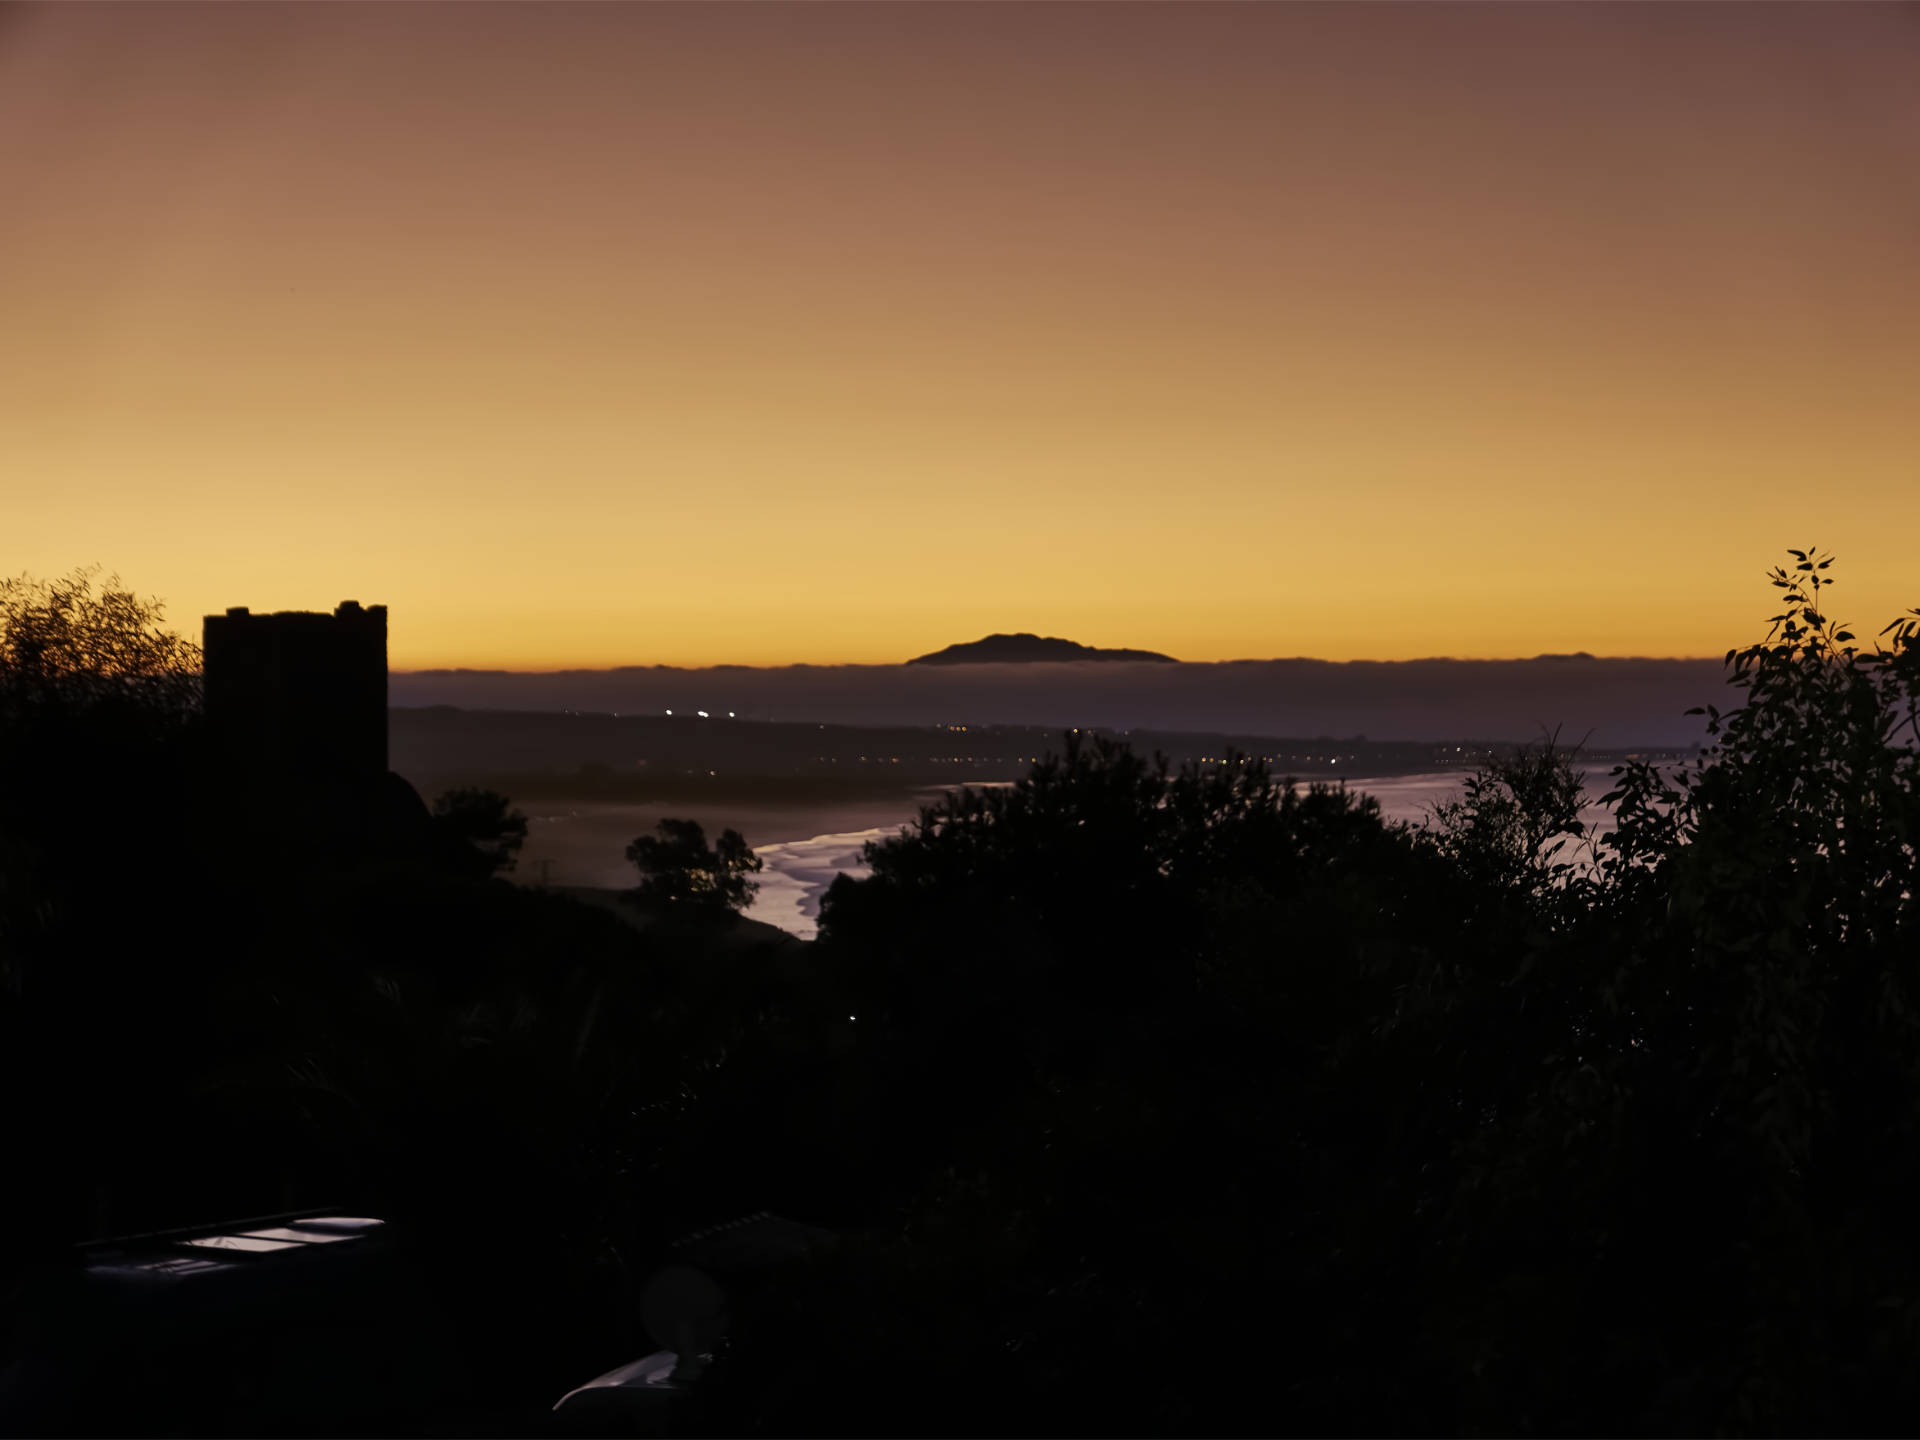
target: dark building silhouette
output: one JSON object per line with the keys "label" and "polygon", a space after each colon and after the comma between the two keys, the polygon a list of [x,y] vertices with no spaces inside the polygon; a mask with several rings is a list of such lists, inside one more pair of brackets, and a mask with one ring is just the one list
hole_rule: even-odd
{"label": "dark building silhouette", "polygon": [[332,613],[288,612],[255,615],[243,606],[204,619],[204,708],[217,759],[223,768],[259,782],[360,785],[381,779],[387,772],[387,612],[384,606],[365,607],[347,600]]}
{"label": "dark building silhouette", "polygon": [[206,792],[210,832],[230,865],[268,865],[323,858],[341,864],[419,854],[432,839],[426,808],[416,790],[389,769],[387,694],[387,610],[347,600],[333,612],[250,613],[244,606],[204,619],[203,676],[210,767]]}

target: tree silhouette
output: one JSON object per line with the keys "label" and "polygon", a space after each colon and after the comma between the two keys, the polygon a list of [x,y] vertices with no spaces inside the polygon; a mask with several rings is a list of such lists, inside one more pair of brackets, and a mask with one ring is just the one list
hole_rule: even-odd
{"label": "tree silhouette", "polygon": [[642,903],[694,911],[737,912],[751,904],[759,886],[748,877],[762,870],[762,863],[738,832],[727,828],[710,847],[702,826],[696,821],[670,818],[658,822],[655,835],[638,837],[626,848],[626,858],[640,870],[641,881],[633,895]]}
{"label": "tree silhouette", "polygon": [[1564,857],[1569,843],[1590,839],[1580,821],[1585,774],[1573,768],[1578,752],[1562,748],[1557,733],[1547,735],[1539,745],[1520,746],[1512,755],[1497,756],[1467,777],[1459,796],[1434,805],[1427,833],[1452,862],[1499,889],[1539,896],[1570,874],[1573,867]]}
{"label": "tree silhouette", "polygon": [[438,795],[432,806],[435,826],[467,843],[489,875],[513,871],[527,834],[528,822],[526,815],[512,808],[512,802],[502,794],[482,788],[457,788]]}
{"label": "tree silhouette", "polygon": [[48,582],[27,576],[0,580],[0,832],[13,874],[34,868],[48,884],[81,878],[79,858],[103,846],[121,821],[142,829],[162,815],[180,832],[189,802],[189,772],[201,709],[200,649],[162,626],[163,606],[126,590],[116,577],[100,583],[96,567]]}
{"label": "tree silhouette", "polygon": [[[34,1182],[12,1187],[5,1201],[23,1213],[0,1219],[0,1271],[25,1247],[56,1237],[76,1238],[86,1216],[78,1201],[95,1154],[131,1142],[178,1077],[151,1036],[178,1033],[185,1000],[206,974],[208,946],[168,935],[188,893],[206,904],[196,845],[194,776],[201,703],[198,647],[165,629],[161,604],[84,568],[54,581],[25,576],[0,580],[0,1094],[11,1108],[0,1123],[14,1139],[16,1168]],[[129,865],[125,837],[141,833],[166,837]],[[159,950],[170,952],[167,965],[150,963]]]}
{"label": "tree silhouette", "polygon": [[[1898,1430],[1918,1397],[1906,1355],[1920,1318],[1911,1216],[1920,1202],[1920,910],[1914,838],[1920,831],[1920,648],[1911,614],[1886,627],[1891,643],[1867,652],[1830,613],[1831,559],[1809,548],[1769,575],[1784,601],[1764,642],[1726,654],[1735,706],[1702,706],[1713,743],[1689,766],[1622,765],[1607,796],[1617,827],[1594,844],[1594,865],[1548,886],[1509,863],[1524,894],[1481,895],[1465,918],[1466,952],[1439,949],[1406,988],[1390,1025],[1425,1064],[1427,1102],[1410,1110],[1452,1149],[1418,1202],[1438,1220],[1423,1243],[1443,1282],[1432,1285],[1411,1351],[1428,1373],[1450,1375],[1456,1428],[1478,1433],[1535,1429],[1803,1433]],[[1548,837],[1566,814],[1564,781],[1546,756],[1530,784],[1494,796],[1523,800],[1490,835]],[[1467,876],[1496,874],[1502,845],[1473,847],[1474,827],[1456,824],[1442,842]]]}
{"label": "tree silhouette", "polygon": [[95,567],[49,582],[25,576],[0,581],[0,829],[35,844],[62,845],[64,831],[97,829],[103,817],[84,813],[88,805],[136,805],[168,776],[177,776],[202,707],[199,647],[163,628],[163,605],[128,592],[115,577],[100,583]]}
{"label": "tree silhouette", "polygon": [[99,582],[99,567],[89,567],[53,581],[24,576],[0,580],[0,719],[21,719],[38,708],[56,707],[69,714],[96,708],[136,706],[150,714],[180,717],[197,711],[200,701],[200,647],[162,627],[164,604],[126,590],[116,575]]}

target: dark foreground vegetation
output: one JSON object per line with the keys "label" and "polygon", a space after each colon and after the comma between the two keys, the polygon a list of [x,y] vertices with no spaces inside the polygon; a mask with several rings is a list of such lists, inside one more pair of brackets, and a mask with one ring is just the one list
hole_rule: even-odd
{"label": "dark foreground vegetation", "polygon": [[1349,792],[1278,782],[1262,761],[1174,769],[1108,741],[1068,742],[1014,790],[956,794],[872,854],[873,877],[834,885],[814,945],[776,942],[720,905],[658,905],[649,925],[500,879],[501,812],[470,800],[356,832],[237,846],[202,785],[191,655],[130,598],[9,588],[0,652],[0,979],[10,1158],[7,1275],[24,1307],[66,1241],[313,1202],[388,1216],[411,1237],[472,1378],[463,1426],[523,1430],[567,1387],[646,1350],[631,1290],[686,1227],[768,1208],[839,1232],[833,1252],[738,1294],[730,1336],[672,1427],[683,1434],[1907,1432],[1920,1414],[1920,933],[1915,911],[1920,619],[1898,621],[1869,649],[1828,617],[1827,559],[1795,551],[1769,638],[1728,658],[1732,690],[1701,760],[1679,771],[1629,763],[1612,776],[1613,834],[1580,833],[1578,757],[1548,743],[1495,761],[1426,828],[1394,827]]}

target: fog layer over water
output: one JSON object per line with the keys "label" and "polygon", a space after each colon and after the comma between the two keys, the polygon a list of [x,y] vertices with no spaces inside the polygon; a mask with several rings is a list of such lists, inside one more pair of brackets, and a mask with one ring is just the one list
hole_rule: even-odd
{"label": "fog layer over water", "polygon": [[[759,893],[748,915],[804,938],[815,938],[821,896],[837,875],[868,873],[860,852],[866,843],[893,835],[916,819],[918,807],[938,797],[937,791],[912,796],[806,809],[736,807],[702,814],[684,805],[584,805],[561,809],[527,806],[531,824],[517,875],[523,882],[616,889],[633,887],[638,874],[623,856],[627,844],[668,816],[698,819],[707,829],[710,841],[722,828],[738,828],[763,861]],[[1468,775],[1463,771],[1352,779],[1350,788],[1375,796],[1386,819],[1422,823],[1436,804],[1459,796]],[[1594,802],[1611,786],[1606,767],[1590,767],[1586,773],[1587,802],[1581,823],[1611,830],[1612,812]]]}

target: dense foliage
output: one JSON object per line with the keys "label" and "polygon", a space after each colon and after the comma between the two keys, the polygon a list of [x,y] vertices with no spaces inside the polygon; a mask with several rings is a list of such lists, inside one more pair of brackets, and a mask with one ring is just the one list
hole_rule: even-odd
{"label": "dense foliage", "polygon": [[1111,746],[1071,747],[1013,791],[953,797],[874,853],[871,879],[839,882],[823,911],[823,951],[859,1018],[857,1148],[886,1153],[885,1184],[907,1219],[741,1333],[724,1424],[772,1433],[840,1415],[857,1428],[982,1429],[1013,1413],[1040,1430],[1530,1433],[1889,1430],[1911,1425],[1920,1306],[1911,1216],[1920,1199],[1920,1000],[1915,987],[1917,621],[1898,620],[1870,652],[1827,615],[1828,559],[1796,551],[1769,639],[1727,656],[1738,705],[1704,710],[1712,743],[1692,767],[1627,766],[1614,775],[1612,834],[1581,830],[1578,758],[1549,741],[1489,766],[1423,828],[1392,827],[1345,791],[1284,789],[1247,761],[1172,774]]}

